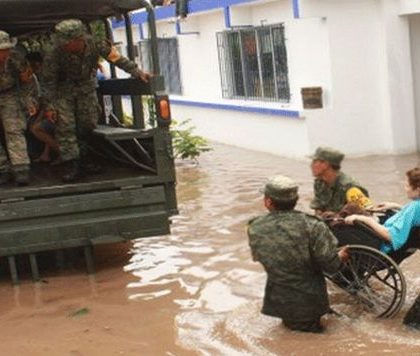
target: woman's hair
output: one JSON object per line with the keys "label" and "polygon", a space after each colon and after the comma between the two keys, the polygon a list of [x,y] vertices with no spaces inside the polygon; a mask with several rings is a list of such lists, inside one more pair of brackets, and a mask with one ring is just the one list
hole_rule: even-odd
{"label": "woman's hair", "polygon": [[416,167],[412,169],[407,171],[406,174],[409,183],[412,189],[415,189],[420,188],[420,167]]}

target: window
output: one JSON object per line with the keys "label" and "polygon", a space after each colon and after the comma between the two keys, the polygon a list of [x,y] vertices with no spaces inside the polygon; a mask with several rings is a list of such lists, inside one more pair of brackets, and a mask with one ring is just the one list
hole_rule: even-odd
{"label": "window", "polygon": [[[158,38],[158,50],[160,70],[161,73],[164,77],[166,90],[171,94],[182,94],[182,89],[180,75],[180,71],[178,51],[178,42],[176,38]],[[143,40],[139,42],[139,53],[141,68],[146,71],[152,71],[150,40]]]}
{"label": "window", "polygon": [[283,25],[277,25],[241,28],[217,33],[217,39],[220,70],[222,82],[222,92],[224,98],[253,99],[276,101],[290,101],[290,93],[288,77],[287,58]]}

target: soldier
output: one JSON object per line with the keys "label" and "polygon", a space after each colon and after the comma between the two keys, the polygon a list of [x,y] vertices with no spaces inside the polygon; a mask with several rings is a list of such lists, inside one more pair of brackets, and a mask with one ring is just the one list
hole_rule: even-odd
{"label": "soldier", "polygon": [[26,123],[23,109],[24,95],[24,87],[33,81],[32,73],[29,66],[25,60],[18,52],[13,50],[15,44],[11,41],[8,33],[0,30],[0,116],[3,127],[5,142],[7,149],[0,147],[0,184],[5,184],[10,180],[13,174],[17,185],[27,185],[29,182],[29,160],[24,132],[26,127]]}
{"label": "soldier", "polygon": [[371,207],[372,203],[369,199],[367,190],[351,177],[340,171],[342,161],[345,155],[337,150],[327,147],[318,147],[312,157],[311,169],[312,173],[315,178],[314,187],[314,198],[309,206],[315,210],[318,215],[325,212],[338,212],[348,203],[353,203],[363,208]]}
{"label": "soldier", "polygon": [[45,53],[43,71],[43,83],[46,97],[55,104],[58,115],[56,137],[60,147],[61,157],[64,162],[68,162],[68,172],[63,177],[64,181],[71,182],[80,178],[90,167],[86,164],[87,144],[92,132],[96,126],[100,111],[96,90],[96,73],[99,57],[103,58],[140,80],[147,82],[150,75],[140,70],[135,63],[120,55],[115,47],[106,40],[98,40],[87,34],[86,29],[81,21],[74,19],[62,21],[56,25],[52,48]]}
{"label": "soldier", "polygon": [[348,260],[348,251],[347,247],[338,251],[337,242],[327,226],[318,218],[293,209],[298,201],[298,186],[293,180],[284,176],[277,176],[270,179],[263,189],[264,195],[264,204],[269,213],[251,220],[248,229],[249,242],[252,253],[253,260],[261,263],[264,267],[267,274],[267,279],[263,304],[262,313],[271,316],[282,318],[283,323],[288,329],[309,332],[322,332],[323,328],[320,322],[321,316],[330,311],[325,279],[322,271],[334,274],[340,267],[342,262]]}

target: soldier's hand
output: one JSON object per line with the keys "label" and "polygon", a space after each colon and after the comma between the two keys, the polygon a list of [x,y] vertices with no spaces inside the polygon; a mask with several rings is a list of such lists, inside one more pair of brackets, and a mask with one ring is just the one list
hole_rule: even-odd
{"label": "soldier's hand", "polygon": [[138,79],[146,83],[148,83],[150,79],[153,76],[149,73],[145,72],[141,70],[138,70],[134,76]]}
{"label": "soldier's hand", "polygon": [[344,263],[346,263],[350,258],[350,253],[349,246],[343,246],[338,252],[339,259]]}
{"label": "soldier's hand", "polygon": [[337,214],[335,212],[329,211],[323,211],[325,212],[320,212],[319,216],[324,220],[331,220],[336,217],[337,217]]}
{"label": "soldier's hand", "polygon": [[54,124],[57,122],[57,116],[55,111],[53,110],[48,110],[44,112],[44,118],[48,120],[50,122]]}

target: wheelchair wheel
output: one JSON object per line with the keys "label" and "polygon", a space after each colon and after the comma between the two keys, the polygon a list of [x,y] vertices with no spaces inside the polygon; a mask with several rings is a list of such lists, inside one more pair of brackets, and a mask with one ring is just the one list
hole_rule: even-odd
{"label": "wheelchair wheel", "polygon": [[406,284],[405,279],[398,265],[389,257],[380,251],[370,247],[359,245],[350,245],[350,259],[340,271],[333,275],[327,276],[334,284],[348,293],[355,299],[357,303],[362,305],[364,309],[378,317],[383,317],[388,318],[394,316],[401,308],[404,302],[406,294]]}

